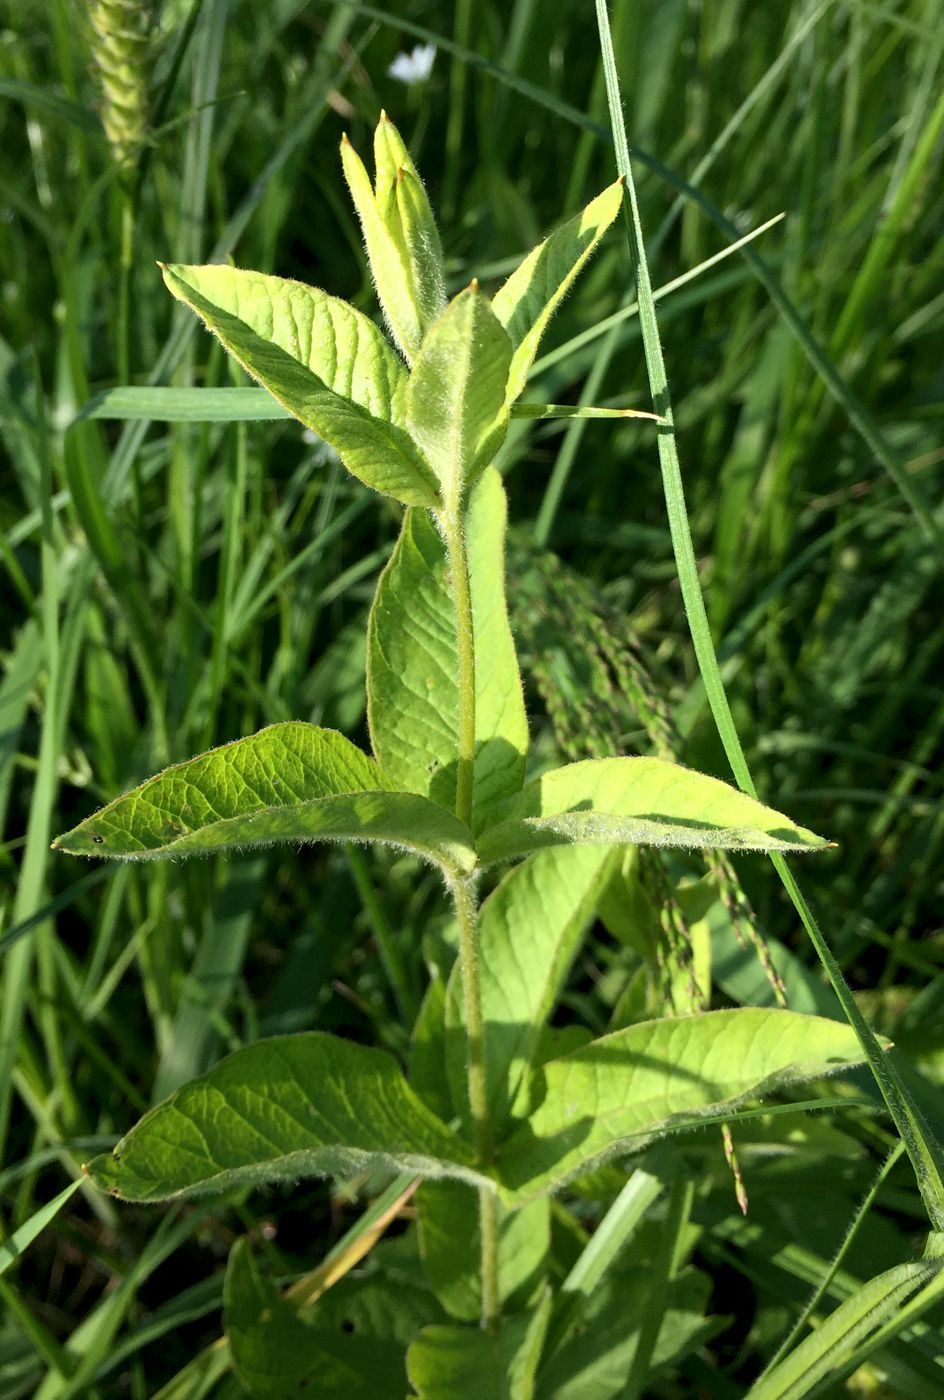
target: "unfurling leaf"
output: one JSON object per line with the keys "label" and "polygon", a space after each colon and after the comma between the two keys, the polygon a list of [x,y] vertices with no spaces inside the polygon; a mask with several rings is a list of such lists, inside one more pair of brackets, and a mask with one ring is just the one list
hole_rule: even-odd
{"label": "unfurling leaf", "polygon": [[441,245],[435,222],[421,179],[396,128],[382,112],[374,137],[376,180],[373,186],[365,166],[345,136],[341,145],[342,166],[361,226],[380,303],[396,340],[409,362],[417,356],[428,328],[446,307]]}

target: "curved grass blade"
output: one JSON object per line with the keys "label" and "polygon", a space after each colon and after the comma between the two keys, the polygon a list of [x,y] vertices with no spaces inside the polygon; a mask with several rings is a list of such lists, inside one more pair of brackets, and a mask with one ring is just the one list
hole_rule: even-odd
{"label": "curved grass blade", "polygon": [[[628,203],[625,222],[634,270],[646,366],[654,408],[669,420],[657,435],[666,506],[681,591],[701,677],[724,750],[740,788],[755,796],[754,785],[728,702],[708,622],[687,515],[675,437],[674,422],[623,118],[615,59],[605,0],[595,0],[601,49],[617,168],[626,180]],[[771,851],[771,860],[811,939],[849,1022],[858,1036],[867,1061],[913,1164],[924,1204],[935,1230],[944,1230],[944,1152],[861,1013],[840,968],[782,856]],[[860,407],[764,264],[751,249],[744,252],[809,358],[911,505],[929,538],[939,539],[939,530],[925,503],[916,496],[877,427]],[[714,220],[730,226],[708,201],[700,201]]]}
{"label": "curved grass blade", "polygon": [[416,794],[391,792],[379,766],[342,735],[298,720],[276,724],[162,772],[100,810],[53,843],[55,848],[77,855],[146,859],[317,839],[359,839],[381,841],[416,852],[447,870],[469,870],[474,862],[470,832],[454,815]]}
{"label": "curved grass blade", "polygon": [[748,1400],[806,1400],[828,1381],[838,1379],[871,1350],[870,1339],[878,1345],[877,1333],[897,1316],[902,1308],[920,1289],[925,1288],[941,1276],[941,1261],[925,1259],[897,1266],[864,1283],[788,1356],[754,1385],[748,1393]]}

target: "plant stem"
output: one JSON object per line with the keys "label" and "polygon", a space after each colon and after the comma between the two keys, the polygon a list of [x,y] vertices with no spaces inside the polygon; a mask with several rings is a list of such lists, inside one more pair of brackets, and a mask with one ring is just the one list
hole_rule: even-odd
{"label": "plant stem", "polygon": [[458,718],[457,731],[456,815],[469,826],[472,820],[476,717],[475,710],[475,665],[473,619],[467,552],[460,507],[453,513],[442,515],[441,521],[448,553],[456,615],[457,647]]}
{"label": "plant stem", "polygon": [[[472,817],[476,719],[475,712],[475,656],[472,604],[466,543],[462,525],[461,506],[441,519],[448,554],[456,613],[458,710],[457,739],[456,816],[471,826]],[[477,908],[474,879],[455,879],[451,884],[458,925],[460,966],[468,1046],[467,1076],[470,1111],[480,1165],[488,1165],[493,1147],[487,1099],[484,1031],[478,956]],[[481,1256],[482,1327],[490,1330],[497,1324],[500,1308],[498,1285],[498,1252],[499,1230],[497,1198],[489,1187],[479,1188]]]}
{"label": "plant stem", "polygon": [[[484,1167],[491,1159],[492,1141],[487,1099],[484,1033],[477,942],[477,911],[473,880],[457,879],[451,885],[458,923],[460,967],[468,1045],[467,1071],[469,1103],[479,1161]],[[494,1327],[499,1315],[498,1278],[498,1220],[496,1195],[489,1187],[480,1187],[479,1191],[481,1254],[482,1322],[484,1328]]]}

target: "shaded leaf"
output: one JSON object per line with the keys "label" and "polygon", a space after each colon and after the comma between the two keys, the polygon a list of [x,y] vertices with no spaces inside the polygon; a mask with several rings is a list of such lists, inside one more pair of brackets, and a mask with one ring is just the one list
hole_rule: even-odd
{"label": "shaded leaf", "polygon": [[160,1200],[312,1175],[335,1175],[378,1165],[423,1176],[454,1175],[476,1184],[484,1179],[474,1170],[472,1149],[417,1098],[390,1054],[317,1032],[263,1040],[224,1059],[207,1075],[188,1084],[146,1114],[110,1154],[95,1158],[87,1170],[97,1185],[127,1200]]}
{"label": "shaded leaf", "polygon": [[789,818],[723,782],[662,759],[625,757],[577,762],[552,771],[533,782],[493,811],[490,825],[476,843],[482,864],[513,858],[540,847],[567,844],[637,844],[667,847],[804,851],[825,849],[829,842],[792,822]]}
{"label": "shaded leaf", "polygon": [[[461,1182],[444,1180],[424,1182],[417,1194],[420,1248],[426,1279],[447,1311],[462,1321],[476,1321],[481,1315],[481,1242],[477,1204],[469,1188]],[[541,1198],[513,1212],[499,1206],[498,1290],[503,1312],[513,1312],[528,1305],[544,1282],[550,1241],[550,1211],[548,1199]]]}
{"label": "shaded leaf", "polygon": [[275,725],[168,769],[110,803],[53,844],[71,854],[143,859],[199,853],[286,841],[301,842],[316,839],[360,839],[381,841],[408,849],[450,869],[469,869],[473,860],[470,833],[456,817],[419,796],[387,792],[388,783],[376,763],[341,734],[296,720]]}
{"label": "shaded leaf", "polygon": [[431,1326],[423,1330],[407,1351],[407,1367],[410,1379],[421,1400],[521,1400],[533,1400],[535,1375],[550,1313],[550,1297],[548,1293],[534,1312],[504,1318],[493,1333],[470,1327]]}
{"label": "shaded leaf", "polygon": [[854,1031],[843,1023],[781,1010],[736,1009],[643,1023],[615,1032],[543,1067],[543,1098],[529,1119],[497,1149],[497,1168],[509,1200],[519,1201],[558,1187],[618,1152],[636,1150],[656,1135],[730,1117],[731,1111],[743,1102],[790,1083],[819,1076],[861,1061],[863,1055]]}
{"label": "shaded leaf", "polygon": [[276,1284],[260,1275],[247,1238],[236,1242],[229,1257],[224,1290],[225,1328],[236,1372],[254,1400],[305,1400],[313,1395],[363,1396],[365,1400],[402,1400],[405,1381],[403,1348],[394,1342],[336,1332],[318,1324],[318,1309],[308,1322],[282,1298]]}
{"label": "shaded leaf", "polygon": [[344,301],[299,282],[221,265],[161,265],[170,292],[196,312],[240,364],[294,416],[335,448],[348,470],[366,484],[405,503],[432,507],[438,504],[437,480],[403,426],[407,372],[378,327]]}

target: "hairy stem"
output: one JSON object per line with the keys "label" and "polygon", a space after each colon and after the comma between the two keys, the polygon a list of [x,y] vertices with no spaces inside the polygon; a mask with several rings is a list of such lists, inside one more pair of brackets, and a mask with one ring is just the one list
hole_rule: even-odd
{"label": "hairy stem", "polygon": [[[460,966],[467,1035],[467,1074],[469,1101],[479,1163],[484,1166],[490,1161],[493,1146],[487,1099],[484,1034],[478,961],[476,897],[472,880],[458,879],[451,885],[458,925]],[[498,1220],[496,1195],[489,1187],[481,1187],[479,1191],[481,1252],[482,1326],[488,1328],[494,1326],[499,1314],[498,1281]]]}
{"label": "hairy stem", "polygon": [[472,819],[476,716],[475,711],[475,662],[472,605],[467,552],[460,510],[442,517],[442,524],[449,560],[456,613],[458,705],[456,815],[469,826]]}
{"label": "hairy stem", "polygon": [[[457,680],[458,686],[456,815],[469,825],[472,821],[475,742],[475,658],[472,606],[467,552],[460,509],[441,518],[449,558],[457,628]],[[474,879],[456,879],[451,885],[458,923],[460,967],[467,1034],[467,1075],[469,1102],[479,1162],[484,1166],[490,1162],[493,1146],[486,1091],[485,1042],[479,973],[477,911]],[[497,1322],[500,1309],[498,1290],[498,1206],[494,1191],[485,1187],[479,1189],[481,1256],[482,1326],[491,1329]]]}

